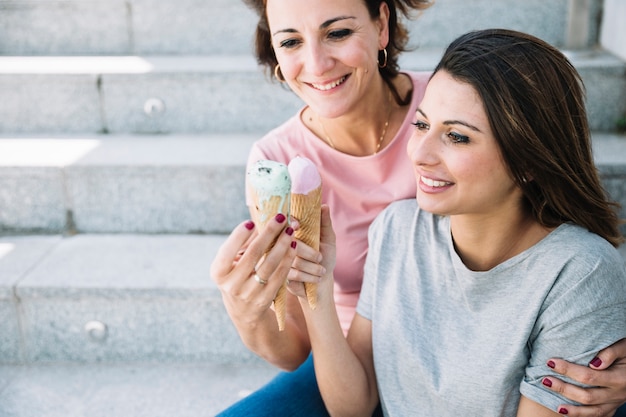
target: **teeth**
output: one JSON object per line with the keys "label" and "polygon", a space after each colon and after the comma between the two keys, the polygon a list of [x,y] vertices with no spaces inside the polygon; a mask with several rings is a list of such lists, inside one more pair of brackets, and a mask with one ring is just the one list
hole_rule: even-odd
{"label": "teeth", "polygon": [[345,76],[334,82],[328,84],[322,85],[323,84],[318,84],[312,83],[313,87],[317,89],[322,91],[326,91],[331,89],[343,83],[346,79],[346,77]]}
{"label": "teeth", "polygon": [[421,178],[422,182],[428,186],[433,187],[442,187],[451,184],[451,183],[443,181],[431,180],[433,179],[427,178],[422,176]]}

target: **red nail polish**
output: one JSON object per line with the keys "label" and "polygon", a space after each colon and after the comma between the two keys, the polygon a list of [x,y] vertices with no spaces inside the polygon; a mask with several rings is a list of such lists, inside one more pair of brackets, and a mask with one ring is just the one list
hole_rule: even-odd
{"label": "red nail polish", "polygon": [[552,387],[552,381],[550,379],[546,378],[545,377],[542,381],[542,384],[547,387]]}
{"label": "red nail polish", "polygon": [[286,216],[284,214],[280,213],[279,213],[275,216],[275,220],[279,223],[283,223],[286,219]]}
{"label": "red nail polish", "polygon": [[254,222],[250,221],[247,221],[244,225],[248,230],[252,230],[255,226]]}
{"label": "red nail polish", "polygon": [[295,249],[297,245],[297,241],[293,241],[291,242],[291,246],[294,250]]}
{"label": "red nail polish", "polygon": [[602,364],[602,360],[600,358],[596,357],[594,357],[594,358],[590,363],[592,366],[597,367],[601,366]]}
{"label": "red nail polish", "polygon": [[285,230],[286,234],[290,236],[294,233],[294,229],[291,227],[287,227]]}
{"label": "red nail polish", "polygon": [[553,369],[555,368],[555,362],[551,360],[547,362],[547,366]]}
{"label": "red nail polish", "polygon": [[564,408],[560,408],[558,412],[559,412],[559,414],[567,415],[568,414],[568,410]]}

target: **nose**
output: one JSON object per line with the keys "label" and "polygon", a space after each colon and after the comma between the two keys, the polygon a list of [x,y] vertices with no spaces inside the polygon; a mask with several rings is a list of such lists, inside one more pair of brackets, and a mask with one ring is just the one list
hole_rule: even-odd
{"label": "nose", "polygon": [[318,42],[308,43],[305,66],[312,75],[321,76],[330,70],[334,64],[334,60],[330,53],[324,45]]}
{"label": "nose", "polygon": [[439,160],[437,143],[438,142],[433,133],[429,131],[423,131],[416,128],[413,132],[407,146],[407,152],[409,157],[413,164],[421,166],[426,165],[435,165]]}

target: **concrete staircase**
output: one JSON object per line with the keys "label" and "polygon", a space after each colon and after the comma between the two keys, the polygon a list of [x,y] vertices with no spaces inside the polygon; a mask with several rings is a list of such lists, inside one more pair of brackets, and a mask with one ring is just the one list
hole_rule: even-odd
{"label": "concrete staircase", "polygon": [[[249,144],[302,106],[296,97],[284,88],[268,82],[251,55],[251,39],[256,17],[240,0],[114,0],[103,1],[0,1],[0,294],[0,416],[210,416],[270,378],[276,371],[245,350],[224,311],[219,292],[208,275],[209,265],[225,234],[248,215],[243,201],[244,168]],[[446,44],[462,31],[484,27],[509,27],[534,33],[566,51],[586,82],[596,155],[607,190],[626,207],[626,137],[616,132],[617,121],[626,116],[626,62],[598,46],[602,0],[532,0],[526,1],[441,0],[411,25],[413,44],[419,48],[403,57],[404,69],[432,69]],[[462,28],[453,28],[458,16],[464,16]]]}

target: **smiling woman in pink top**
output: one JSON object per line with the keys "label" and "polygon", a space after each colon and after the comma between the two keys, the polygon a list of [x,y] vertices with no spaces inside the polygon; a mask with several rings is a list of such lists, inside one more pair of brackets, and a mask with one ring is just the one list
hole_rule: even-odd
{"label": "smiling woman in pink top", "polygon": [[[249,166],[260,159],[271,159],[287,164],[293,157],[302,156],[312,160],[321,174],[323,186],[322,202],[329,207],[337,239],[334,299],[341,327],[346,332],[353,318],[363,279],[363,268],[367,250],[367,231],[374,218],[392,202],[415,196],[416,184],[406,150],[416,109],[423,96],[429,74],[400,71],[397,58],[406,48],[409,35],[400,18],[430,6],[431,0],[245,0],[259,15],[255,44],[257,59],[279,81],[285,84],[306,103],[298,113],[254,144],[249,156]],[[311,347],[302,311],[295,295],[288,296],[286,329],[280,333],[271,305],[277,290],[286,279],[290,279],[289,290],[298,295],[303,289],[303,282],[317,282],[324,270],[298,271],[300,258],[316,261],[321,254],[301,242],[292,248],[292,237],[282,216],[257,235],[253,222],[246,222],[237,227],[222,247],[211,267],[211,275],[221,290],[226,309],[246,346],[273,365],[289,371],[281,374],[266,386],[223,412],[220,416],[328,416],[319,393],[312,364]],[[572,400],[594,405],[569,408],[571,415],[593,413],[609,416],[626,398],[626,367],[611,366],[607,371],[598,371],[554,359],[556,370],[579,381],[593,370],[594,384],[603,388],[586,390],[555,380],[553,387]],[[626,355],[626,343],[619,343],[599,354],[602,369]],[[280,237],[264,262],[256,268],[267,247],[282,230]],[[268,283],[263,285],[254,279],[255,274]]]}

